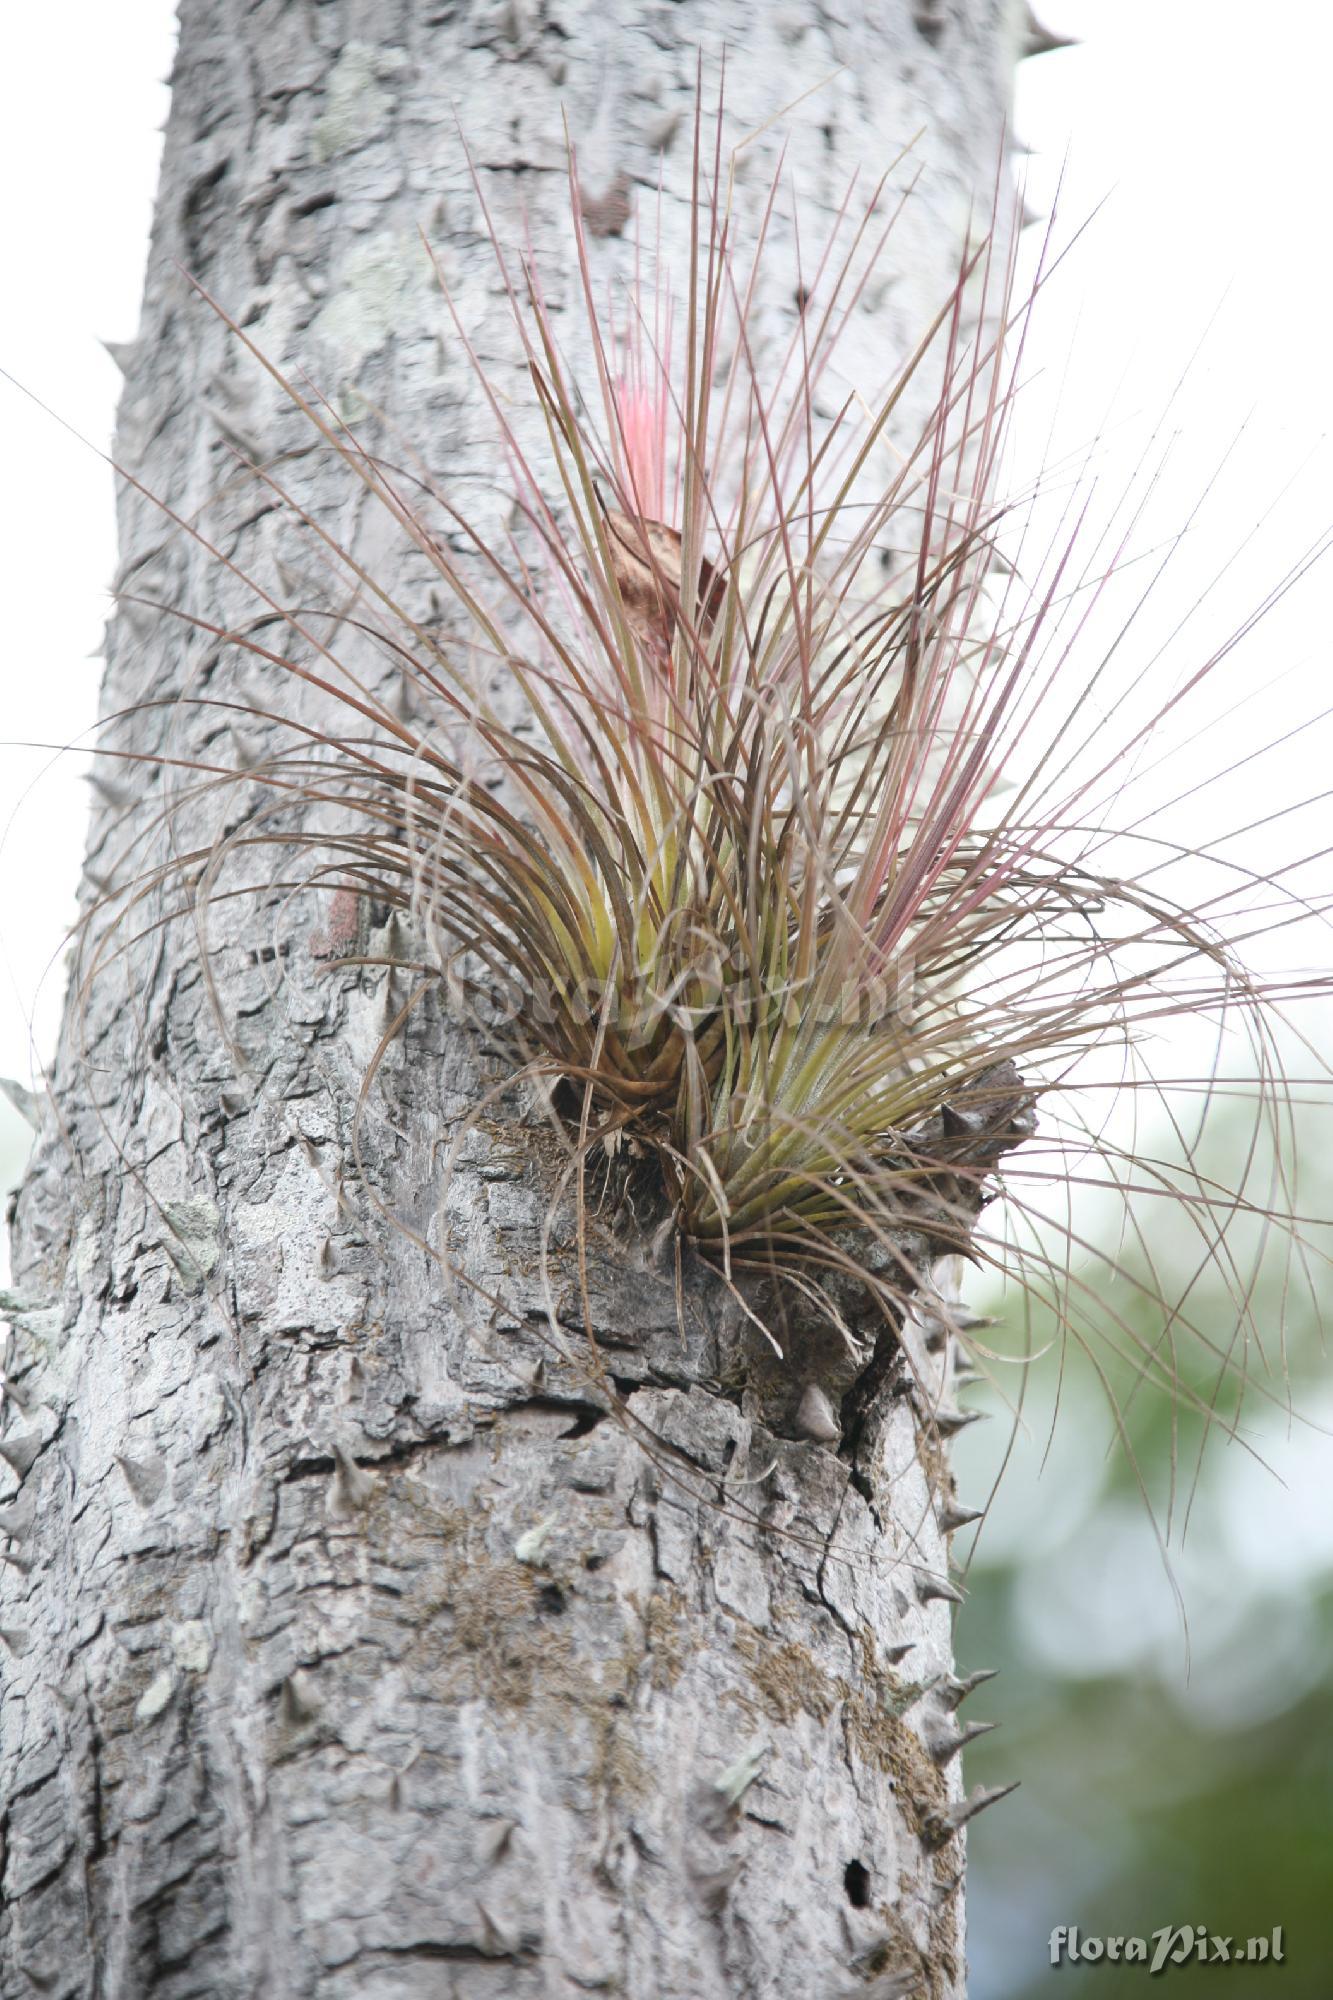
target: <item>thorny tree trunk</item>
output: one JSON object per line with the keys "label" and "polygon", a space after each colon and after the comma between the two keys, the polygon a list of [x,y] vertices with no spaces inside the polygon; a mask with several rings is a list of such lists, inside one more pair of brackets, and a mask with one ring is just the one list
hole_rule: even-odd
{"label": "thorny tree trunk", "polygon": [[[794,1330],[792,1367],[779,1370],[704,1275],[687,1274],[685,1323],[629,1212],[597,1237],[592,1281],[602,1343],[630,1406],[702,1475],[716,1502],[660,1473],[546,1348],[537,1240],[552,1180],[544,1123],[529,1106],[506,1104],[468,1146],[442,1226],[456,1257],[505,1304],[488,1317],[370,1204],[350,1165],[349,1127],[364,1066],[401,993],[319,964],[310,900],[288,910],[276,958],[252,901],[218,911],[213,966],[251,1074],[238,1077],[208,1002],[189,925],[144,938],[70,1012],[51,1113],[17,1210],[14,1383],[2,1448],[15,1477],[2,1594],[0,1986],[6,1995],[512,2000],[599,1991],[653,2000],[963,1991],[957,1723],[941,1686],[913,1705],[910,1686],[951,1672],[946,1470],[925,1442],[918,1396],[900,1365],[857,1402],[838,1354]],[[765,0],[512,0],[430,8],[403,1],[186,0],[145,307],[121,412],[120,459],[187,518],[203,507],[228,556],[262,570],[284,556],[291,602],[327,602],[327,581],[234,474],[233,442],[261,458],[289,450],[289,483],[364,558],[424,587],[180,274],[196,273],[271,355],[392,414],[391,459],[413,450],[485,513],[497,468],[489,427],[415,235],[423,223],[450,270],[489,367],[522,378],[453,126],[456,106],[502,232],[541,240],[566,202],[560,104],[578,141],[602,279],[631,255],[621,196],[684,180],[695,58],[728,48],[733,132],[756,128],[812,82],[830,79],[786,121],[805,217],[829,216],[855,168],[875,170],[921,126],[924,175],[896,235],[893,284],[867,300],[861,338],[875,381],[948,291],[970,214],[988,210],[1012,68],[1027,28],[1002,0],[855,0],[844,10]],[[425,1007],[392,1053],[364,1133],[366,1185],[423,1236],[436,1230],[445,1141],[493,1077],[484,1054]],[[106,710],[182,690],[255,694],[233,659],[142,608],[121,613],[110,635]],[[224,621],[254,618],[254,598],[129,491],[122,496],[123,588]],[[90,846],[89,880],[145,865],[166,780],[107,764]],[[118,739],[197,755],[221,729],[215,712],[152,710]],[[774,132],[750,149],[738,196],[742,235],[776,160]],[[810,1437],[810,1383],[859,1420],[838,1437]],[[770,258],[766,310],[779,330],[795,306],[781,257]],[[935,1381],[947,1364],[924,1322],[906,1333]],[[565,269],[546,273],[556,317],[573,302]],[[559,1305],[577,1297],[556,1235]]]}

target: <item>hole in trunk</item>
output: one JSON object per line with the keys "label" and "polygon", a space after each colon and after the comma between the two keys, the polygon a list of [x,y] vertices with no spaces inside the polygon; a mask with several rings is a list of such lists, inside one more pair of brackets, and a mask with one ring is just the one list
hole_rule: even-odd
{"label": "hole in trunk", "polygon": [[854,1908],[863,1909],[868,1907],[870,1898],[870,1879],[868,1870],[860,1860],[855,1859],[847,1864],[844,1873],[844,1885],[848,1901]]}

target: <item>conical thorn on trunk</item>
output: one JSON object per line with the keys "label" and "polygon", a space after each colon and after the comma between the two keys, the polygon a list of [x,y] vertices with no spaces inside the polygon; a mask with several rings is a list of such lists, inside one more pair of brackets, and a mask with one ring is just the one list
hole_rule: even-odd
{"label": "conical thorn on trunk", "polygon": [[1020,1781],[1014,1781],[1007,1785],[988,1788],[978,1786],[971,1795],[957,1802],[945,1811],[926,1815],[923,1830],[928,1841],[932,1846],[941,1846],[972,1819],[1016,1790]]}
{"label": "conical thorn on trunk", "polygon": [[973,1409],[965,1410],[950,1408],[939,1408],[930,1413],[930,1421],[933,1427],[941,1436],[948,1437],[956,1435],[974,1423],[985,1419],[987,1412]]}
{"label": "conical thorn on trunk", "polygon": [[996,1722],[974,1722],[961,1729],[942,1732],[932,1737],[928,1746],[932,1759],[940,1766],[947,1764],[973,1741],[997,1727]]}
{"label": "conical thorn on trunk", "polygon": [[0,1440],[0,1457],[12,1470],[20,1481],[25,1478],[41,1449],[42,1439],[40,1432],[35,1430],[24,1433],[17,1433]]}
{"label": "conical thorn on trunk", "polygon": [[937,1685],[937,1698],[943,1706],[952,1711],[957,1709],[977,1687],[995,1678],[999,1669],[979,1669],[966,1677],[946,1676]]}
{"label": "conical thorn on trunk", "polygon": [[937,1599],[957,1604],[964,1603],[963,1593],[954,1585],[946,1579],[929,1575],[921,1575],[917,1581],[917,1598],[922,1604]]}
{"label": "conical thorn on trunk", "polygon": [[375,1482],[374,1476],[361,1468],[340,1443],[332,1446],[335,1468],[329,1488],[328,1505],[329,1513],[336,1519],[343,1519],[367,1506],[374,1492]]}
{"label": "conical thorn on trunk", "polygon": [[1050,29],[1040,22],[1029,6],[1026,15],[1019,60],[1024,60],[1035,56],[1081,45],[1078,38],[1064,35]]}

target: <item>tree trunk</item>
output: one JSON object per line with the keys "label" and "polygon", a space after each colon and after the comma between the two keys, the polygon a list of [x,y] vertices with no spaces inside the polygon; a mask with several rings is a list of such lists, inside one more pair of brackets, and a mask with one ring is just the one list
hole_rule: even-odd
{"label": "tree trunk", "polygon": [[[515,1094],[470,1138],[439,1211],[448,1138],[501,1071],[473,1039],[424,1006],[390,1048],[355,1151],[350,1134],[365,1066],[405,993],[381,973],[330,970],[315,931],[319,903],[274,892],[215,910],[208,959],[241,1066],[211,1009],[196,929],[136,920],[69,1012],[46,1125],[16,1211],[14,1386],[1,1447],[18,1483],[3,1516],[0,1981],[5,1995],[508,2000],[596,1992],[665,2000],[963,1992],[961,1785],[949,1627],[947,1475],[896,1347],[867,1393],[809,1329],[780,1368],[708,1274],[660,1261],[630,1209],[597,1225],[591,1276],[599,1339],[621,1397],[678,1457],[655,1463],[586,1385],[568,1242],[550,1247],[570,1357],[552,1352],[539,1242],[558,1162],[541,1112]],[[970,216],[988,215],[1020,25],[1000,0],[857,0],[840,12],[763,0],[322,5],[279,0],[186,0],[143,318],[121,410],[119,461],[248,571],[291,576],[289,602],[328,603],[319,565],[235,472],[231,446],[271,459],[309,510],[425,607],[423,579],[182,275],[197,276],[272,357],[392,420],[389,458],[417,451],[445,485],[502,518],[490,424],[415,232],[436,244],[488,366],[523,387],[511,326],[454,127],[455,107],[501,233],[542,245],[568,201],[560,108],[577,140],[600,282],[634,253],[618,196],[666,181],[669,238],[685,183],[697,44],[711,80],[725,45],[733,138],[828,80],[744,154],[737,229],[745,237],[787,134],[805,230],[832,214],[854,169],[875,173],[919,127],[923,175],[894,241],[895,286],[865,301],[863,336],[880,377],[950,291]],[[109,633],[106,713],[187,693],[256,698],[253,676],[208,638],[140,605],[123,608]],[[129,487],[120,498],[124,591],[241,626],[263,608],[238,580]],[[161,816],[181,771],[103,763],[88,880],[120,884],[166,852]],[[157,705],[111,727],[112,745],[219,761],[219,711]],[[222,820],[264,804],[234,788],[175,814],[206,846]],[[902,1336],[928,1389],[949,1361],[924,1312]],[[794,265],[769,257],[763,310],[782,328],[795,310]],[[496,1304],[450,1288],[412,1234],[444,1245]],[[548,304],[580,359],[567,274],[547,269]]]}

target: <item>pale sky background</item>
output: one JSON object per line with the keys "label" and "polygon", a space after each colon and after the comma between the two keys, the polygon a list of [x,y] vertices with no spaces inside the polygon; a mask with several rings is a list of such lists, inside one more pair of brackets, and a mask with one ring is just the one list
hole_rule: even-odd
{"label": "pale sky background", "polygon": [[[1021,66],[1014,129],[1031,147],[1029,203],[1044,213],[1063,171],[1062,233],[1103,205],[1042,306],[1028,352],[1035,379],[1021,429],[1029,465],[1052,461],[1102,432],[1102,491],[1119,492],[1144,450],[1176,437],[1157,512],[1164,531],[1181,521],[1239,431],[1244,437],[1197,530],[1173,563],[1163,624],[1183,615],[1219,572],[1221,580],[1199,619],[1199,644],[1216,643],[1333,521],[1330,224],[1329,78],[1333,77],[1333,6],[1297,0],[1265,22],[1248,0],[1047,0],[1042,19],[1083,43]],[[12,9],[5,26],[7,98],[0,124],[0,363],[96,445],[107,449],[120,377],[99,341],[134,337],[174,30],[167,0],[66,0],[61,7]],[[95,712],[98,646],[115,558],[109,470],[0,381],[5,465],[0,511],[3,690],[0,742],[68,740]],[[0,1074],[31,1081],[30,1014],[39,1056],[50,1051],[63,986],[58,960],[83,850],[87,794],[72,758],[39,776],[46,758],[0,746],[0,824],[18,807],[0,852]],[[1265,1446],[1285,1485],[1244,1462],[1213,1525],[1223,1541],[1184,1580],[1194,1599],[1196,1656],[1191,1698],[1206,1705],[1264,1698],[1209,1676],[1208,1619],[1219,1604],[1217,1663],[1229,1657],[1219,1587],[1234,1564],[1267,1575],[1280,1544],[1293,1606],[1311,1573],[1333,1564],[1328,1438],[1305,1430]],[[1329,564],[1274,613],[1227,674],[1223,707],[1241,703],[1181,764],[1192,784],[1330,702]],[[1052,1574],[1072,1563],[1063,1624],[1058,1591],[1032,1629],[1069,1666],[1082,1633],[1098,1661],[1125,1631],[1179,1660],[1176,1612],[1129,1535],[1103,1521],[1103,1551],[1051,1549]],[[1333,742],[1327,726],[1197,799],[1198,825],[1224,829],[1333,782]],[[1051,1522],[1042,1489],[1020,1477],[993,1524],[997,1550]],[[0,1176],[18,1173],[27,1131],[0,1103]],[[1081,1453],[1076,1425],[1064,1427],[1051,1477],[1078,1486]],[[1258,837],[1254,851],[1268,861],[1316,839],[1311,815],[1305,828]],[[1091,1605],[1081,1580],[1120,1561],[1134,1569]],[[1188,363],[1186,386],[1165,422],[1160,417]]]}

